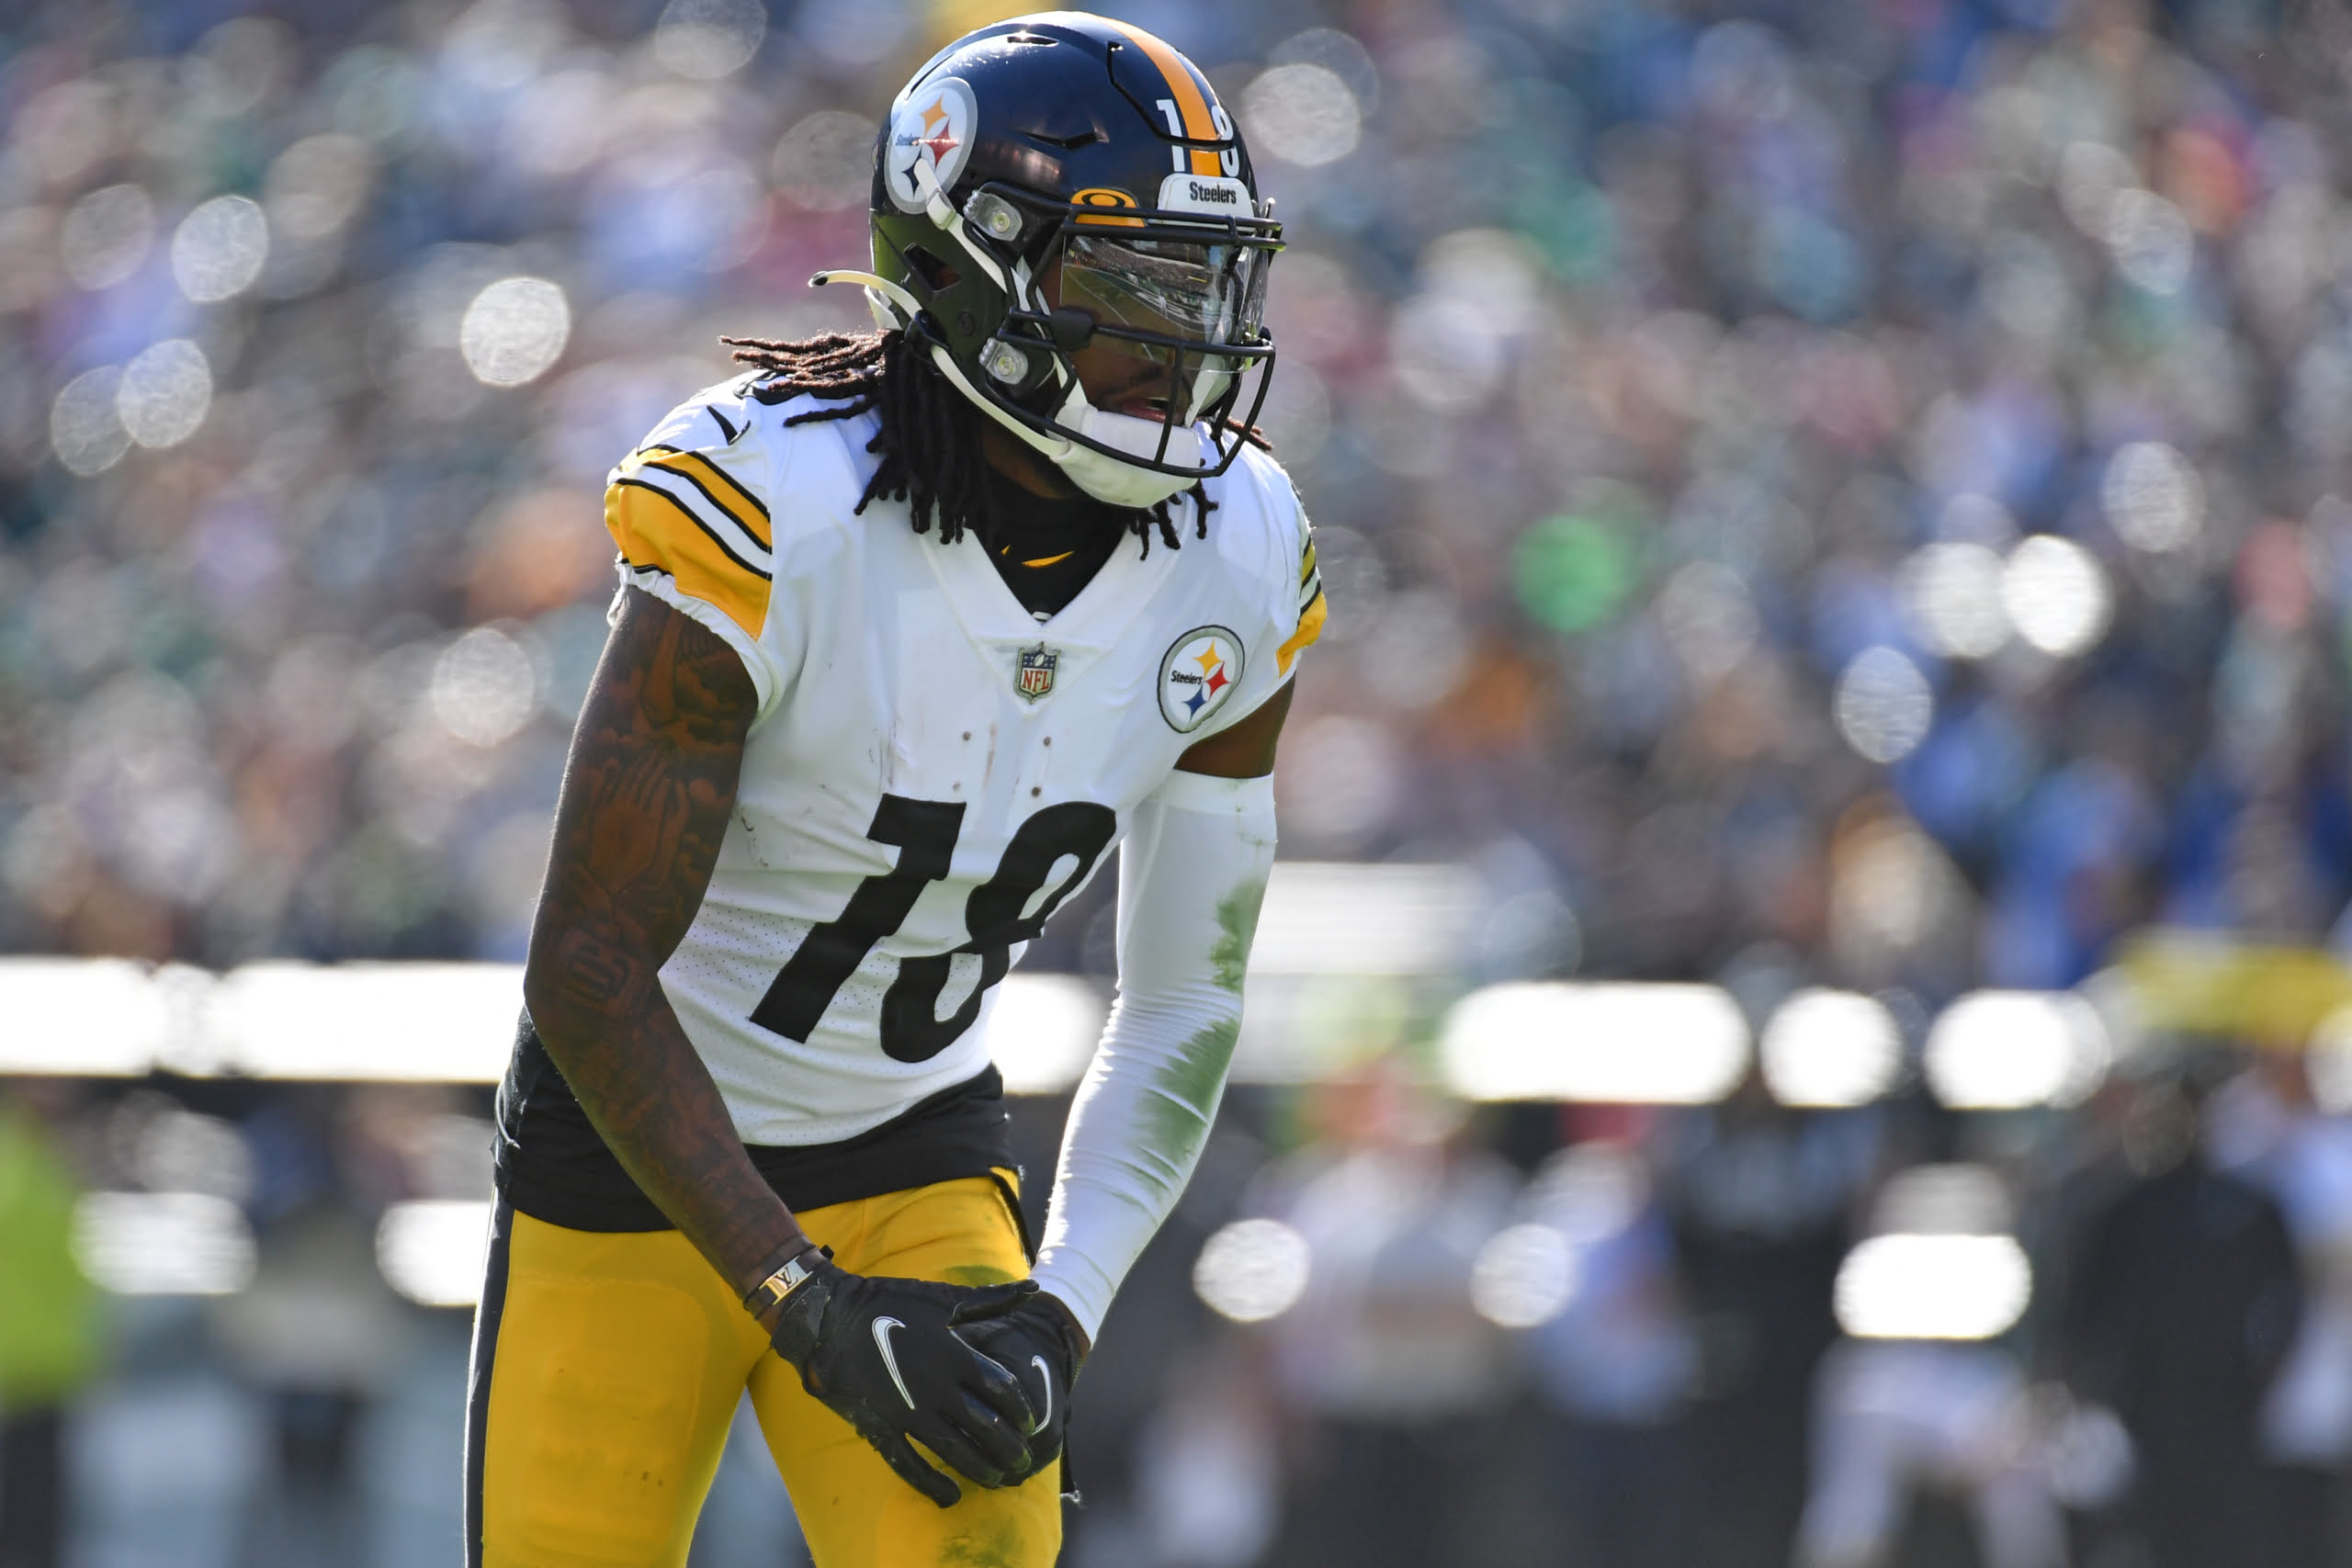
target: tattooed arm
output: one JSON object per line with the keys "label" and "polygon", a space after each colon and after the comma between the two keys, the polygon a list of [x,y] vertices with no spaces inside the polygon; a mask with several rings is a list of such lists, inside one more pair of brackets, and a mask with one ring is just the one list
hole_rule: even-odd
{"label": "tattooed arm", "polygon": [[748,1292],[784,1255],[807,1244],[797,1220],[752,1167],[708,1071],[686,1037],[657,978],[700,907],[733,806],[744,740],[757,703],[741,659],[712,632],[647,594],[628,589],[579,719],[558,805],[549,870],[535,921],[525,978],[526,1003],[547,1050],[603,1138],[641,1188],[739,1292]]}

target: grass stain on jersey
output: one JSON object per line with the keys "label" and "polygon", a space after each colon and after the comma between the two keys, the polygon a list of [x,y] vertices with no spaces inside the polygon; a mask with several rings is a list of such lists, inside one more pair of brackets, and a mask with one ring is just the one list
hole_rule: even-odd
{"label": "grass stain on jersey", "polygon": [[1027,1562],[1023,1534],[1017,1521],[1002,1519],[992,1522],[984,1540],[971,1534],[956,1536],[943,1544],[939,1562],[942,1568],[1023,1568]]}
{"label": "grass stain on jersey", "polygon": [[946,1282],[960,1286],[979,1287],[1010,1282],[1021,1277],[1003,1269],[985,1265],[959,1265],[947,1268],[943,1270]]}
{"label": "grass stain on jersey", "polygon": [[1237,995],[1242,990],[1249,956],[1267,886],[1265,881],[1240,884],[1218,905],[1215,913],[1220,933],[1209,953],[1216,985]]}
{"label": "grass stain on jersey", "polygon": [[1209,1130],[1238,1041],[1239,1020],[1236,1017],[1217,1021],[1197,1032],[1179,1046],[1175,1057],[1159,1069],[1139,1108],[1146,1148],[1160,1168],[1153,1173],[1164,1196],[1171,1201],[1180,1190]]}

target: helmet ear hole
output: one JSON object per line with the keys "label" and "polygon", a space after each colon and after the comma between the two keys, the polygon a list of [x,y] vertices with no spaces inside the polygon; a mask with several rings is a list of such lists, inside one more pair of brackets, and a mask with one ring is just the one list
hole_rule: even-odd
{"label": "helmet ear hole", "polygon": [[961,280],[961,275],[955,267],[922,246],[909,246],[902,253],[909,265],[916,272],[929,290],[935,294],[952,288]]}

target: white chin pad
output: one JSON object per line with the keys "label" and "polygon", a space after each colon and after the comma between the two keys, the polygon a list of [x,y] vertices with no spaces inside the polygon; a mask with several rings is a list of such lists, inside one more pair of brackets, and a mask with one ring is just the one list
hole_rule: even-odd
{"label": "white chin pad", "polygon": [[[1160,422],[1102,411],[1084,401],[1082,392],[1062,409],[1062,421],[1092,440],[1147,461],[1158,460],[1178,468],[1204,471],[1215,467],[1217,456],[1207,438],[1193,425],[1169,431]],[[1076,443],[1070,443],[1068,451],[1052,458],[1063,473],[1094,499],[1124,508],[1148,508],[1197,483],[1198,474],[1170,474],[1135,467]],[[1168,441],[1165,457],[1158,456],[1163,434]]]}

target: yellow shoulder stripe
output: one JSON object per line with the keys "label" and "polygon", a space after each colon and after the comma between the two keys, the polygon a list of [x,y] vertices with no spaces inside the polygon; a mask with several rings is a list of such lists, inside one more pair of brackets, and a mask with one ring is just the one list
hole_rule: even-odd
{"label": "yellow shoulder stripe", "polygon": [[623,557],[633,567],[659,570],[673,577],[680,592],[720,609],[753,637],[761,636],[766,620],[771,585],[768,573],[734,557],[710,532],[668,495],[639,481],[616,478],[605,492],[605,524]]}
{"label": "yellow shoulder stripe", "polygon": [[616,468],[616,478],[626,477],[647,466],[675,475],[698,491],[716,509],[732,520],[763,547],[773,545],[767,507],[718,465],[700,454],[656,446],[633,452]]}
{"label": "yellow shoulder stripe", "polygon": [[1324,629],[1328,616],[1328,604],[1324,594],[1317,592],[1300,616],[1296,631],[1278,648],[1276,654],[1278,674],[1287,674],[1298,653],[1317,641]]}
{"label": "yellow shoulder stripe", "polygon": [[1317,558],[1316,546],[1310,538],[1304,547],[1302,565],[1299,576],[1300,586],[1304,587],[1315,571]]}

